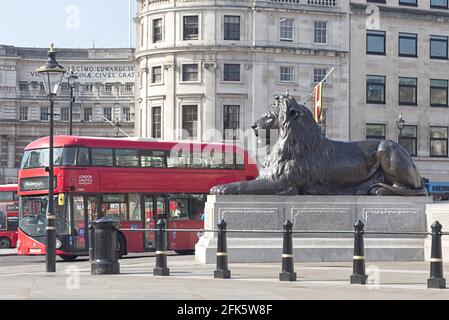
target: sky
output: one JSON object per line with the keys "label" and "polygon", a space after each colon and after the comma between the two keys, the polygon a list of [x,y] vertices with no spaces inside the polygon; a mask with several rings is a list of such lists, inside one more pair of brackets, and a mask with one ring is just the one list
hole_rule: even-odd
{"label": "sky", "polygon": [[[113,48],[129,48],[129,17],[128,0],[0,0],[0,44],[22,47],[48,47],[50,43],[54,43],[55,47],[66,48]],[[132,22],[132,47],[135,47],[135,24]],[[132,17],[135,17],[136,7],[136,0],[131,0],[132,11]]]}

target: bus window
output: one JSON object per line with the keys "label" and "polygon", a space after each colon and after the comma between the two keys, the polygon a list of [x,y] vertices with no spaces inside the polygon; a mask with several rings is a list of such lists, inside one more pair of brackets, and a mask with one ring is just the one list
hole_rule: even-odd
{"label": "bus window", "polygon": [[6,192],[0,192],[0,201],[13,201],[13,192],[9,192],[10,191]]}
{"label": "bus window", "polygon": [[193,152],[192,157],[192,162],[190,167],[193,168],[203,168],[207,167],[203,161],[202,158],[202,153],[200,152]]}
{"label": "bus window", "polygon": [[188,219],[189,217],[188,199],[186,196],[178,195],[172,195],[170,196],[169,205],[169,209],[170,219]]}
{"label": "bus window", "polygon": [[62,160],[61,165],[64,166],[73,166],[75,163],[75,157],[77,148],[73,147],[66,147],[63,149],[62,156]]}
{"label": "bus window", "polygon": [[87,148],[79,148],[78,150],[77,161],[77,165],[80,166],[89,166],[90,161],[89,160],[89,149]]}
{"label": "bus window", "polygon": [[85,249],[86,245],[85,238],[85,228],[84,203],[84,196],[73,196],[73,223],[72,225],[76,236],[75,241],[75,245],[76,249]]}
{"label": "bus window", "polygon": [[145,215],[145,220],[148,222],[152,220],[153,218],[153,197],[151,196],[146,196],[144,197]]}
{"label": "bus window", "polygon": [[138,167],[139,165],[139,154],[138,150],[115,149],[115,154],[116,166],[123,167]]}
{"label": "bus window", "polygon": [[96,197],[94,196],[88,196],[87,199],[87,207],[88,221],[91,222],[97,220],[98,217]]}
{"label": "bus window", "polygon": [[[141,166],[147,168],[162,168],[167,167],[167,156],[165,151],[159,151],[141,150],[140,153]],[[169,167],[174,167],[171,163]]]}
{"label": "bus window", "polygon": [[204,211],[206,199],[206,195],[202,194],[191,194],[190,197],[190,219],[195,220],[203,219],[202,218],[203,213],[204,215]]}
{"label": "bus window", "polygon": [[7,228],[7,219],[6,206],[3,206],[3,208],[0,204],[0,230],[6,230]]}
{"label": "bus window", "polygon": [[[48,149],[38,149],[34,150],[25,151],[23,156],[21,165],[21,169],[27,169],[47,167],[49,163],[49,153]],[[53,157],[54,158],[53,162],[55,166],[61,165],[62,153],[62,148],[54,148]]]}
{"label": "bus window", "polygon": [[166,210],[166,206],[165,197],[157,197],[156,200],[156,208],[157,212],[156,219],[167,219]]}
{"label": "bus window", "polygon": [[102,166],[109,167],[113,166],[113,150],[109,149],[93,148],[92,151],[92,165],[95,166]]}
{"label": "bus window", "polygon": [[102,198],[102,203],[101,208],[102,212],[102,216],[107,216],[115,220],[120,221],[127,221],[127,210],[126,206],[125,195],[123,194],[115,195],[117,194],[105,194]]}
{"label": "bus window", "polygon": [[128,195],[128,199],[129,205],[128,203],[129,211],[129,220],[132,221],[141,221],[140,198],[139,194],[130,194]]}

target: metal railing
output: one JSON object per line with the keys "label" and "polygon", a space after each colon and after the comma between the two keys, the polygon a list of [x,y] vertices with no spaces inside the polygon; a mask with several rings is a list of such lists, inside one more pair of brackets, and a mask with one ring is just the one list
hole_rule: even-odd
{"label": "metal railing", "polygon": [[[443,272],[442,245],[441,237],[449,234],[448,232],[442,232],[442,225],[437,221],[431,225],[432,232],[394,232],[372,231],[364,231],[365,225],[359,220],[355,223],[353,231],[297,230],[293,230],[293,225],[291,221],[287,220],[283,226],[283,230],[228,230],[226,222],[222,219],[218,225],[218,229],[174,229],[166,228],[166,220],[159,220],[155,228],[111,228],[112,232],[122,231],[133,232],[156,232],[156,266],[153,271],[154,276],[170,276],[170,271],[167,265],[167,245],[166,241],[168,232],[181,232],[216,233],[218,234],[216,258],[217,260],[217,267],[214,273],[214,278],[218,278],[227,279],[231,277],[231,272],[228,267],[227,233],[264,234],[283,234],[282,265],[282,271],[279,275],[279,281],[296,281],[297,277],[294,267],[293,238],[293,234],[347,234],[354,235],[353,273],[350,277],[350,283],[355,284],[366,285],[368,277],[365,273],[365,258],[364,235],[409,235],[432,236],[430,264],[430,276],[427,282],[427,287],[441,289],[446,287],[446,282]],[[97,237],[95,228],[95,232],[89,232],[91,256],[95,256],[94,249],[98,247],[110,248],[111,244],[98,244],[98,239],[116,239],[116,236],[106,237]],[[111,263],[118,263],[115,259],[119,257],[110,257]],[[100,228],[98,232],[105,232],[104,229]],[[94,269],[95,261],[92,261],[92,265]],[[99,224],[94,221],[94,226]],[[99,274],[97,269],[95,274]]]}

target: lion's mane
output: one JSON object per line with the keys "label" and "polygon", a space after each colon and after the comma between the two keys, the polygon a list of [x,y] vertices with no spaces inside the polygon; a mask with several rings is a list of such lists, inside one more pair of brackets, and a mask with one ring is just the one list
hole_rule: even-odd
{"label": "lion's mane", "polygon": [[[277,180],[286,179],[292,187],[303,189],[306,185],[327,185],[330,174],[330,160],[331,156],[335,151],[335,147],[329,140],[324,137],[319,127],[316,123],[310,110],[306,107],[297,103],[294,98],[290,96],[280,98],[275,106],[279,123],[279,138],[274,146],[263,171],[259,179]],[[287,111],[294,108],[298,113],[298,117],[294,119],[287,117]],[[298,186],[299,181],[302,185]]]}

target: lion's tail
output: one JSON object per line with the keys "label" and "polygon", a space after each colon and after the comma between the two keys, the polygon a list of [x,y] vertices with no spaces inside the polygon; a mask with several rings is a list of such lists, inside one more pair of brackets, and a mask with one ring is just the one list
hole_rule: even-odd
{"label": "lion's tail", "polygon": [[428,191],[426,187],[423,187],[419,189],[405,189],[399,188],[383,183],[376,183],[369,188],[369,193],[373,188],[378,187],[380,187],[386,189],[396,195],[405,196],[427,196],[429,195]]}

